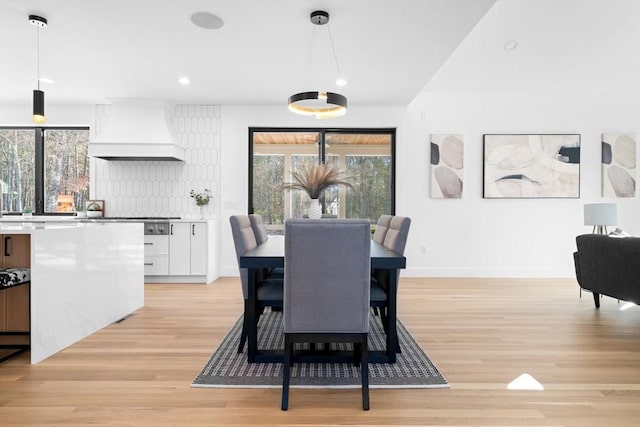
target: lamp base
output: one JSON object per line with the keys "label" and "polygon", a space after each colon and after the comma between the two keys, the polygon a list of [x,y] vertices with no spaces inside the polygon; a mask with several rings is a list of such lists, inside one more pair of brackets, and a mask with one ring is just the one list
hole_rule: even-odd
{"label": "lamp base", "polygon": [[606,226],[602,225],[594,225],[592,232],[592,234],[594,234],[607,235],[608,233]]}

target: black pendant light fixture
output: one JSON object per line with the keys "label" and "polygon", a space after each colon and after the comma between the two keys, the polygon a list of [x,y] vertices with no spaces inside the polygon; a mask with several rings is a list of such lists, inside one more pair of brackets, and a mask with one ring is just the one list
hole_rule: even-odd
{"label": "black pendant light fixture", "polygon": [[[288,106],[289,110],[295,113],[305,115],[313,115],[318,119],[323,119],[336,117],[344,115],[347,110],[347,98],[343,95],[337,93],[326,91],[308,91],[294,94],[288,98]],[[310,14],[310,20],[315,25],[322,26],[329,23],[329,14],[325,11],[315,11]],[[327,29],[331,45],[333,56],[338,74],[338,84],[344,85],[345,83],[341,77],[334,45],[329,25],[327,25]]]}
{"label": "black pendant light fixture", "polygon": [[41,124],[45,122],[44,104],[44,92],[40,90],[40,58],[39,49],[40,45],[39,40],[39,34],[40,28],[43,28],[47,26],[47,21],[45,18],[35,15],[29,15],[29,22],[37,27],[37,89],[33,91],[33,112],[32,121],[35,123]]}

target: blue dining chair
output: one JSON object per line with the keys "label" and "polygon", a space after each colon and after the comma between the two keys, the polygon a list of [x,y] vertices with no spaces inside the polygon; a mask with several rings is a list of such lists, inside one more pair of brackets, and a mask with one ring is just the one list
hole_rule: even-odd
{"label": "blue dining chair", "polygon": [[363,410],[369,410],[368,346],[370,274],[370,224],[368,220],[342,219],[293,219],[285,221],[285,260],[284,305],[283,309],[285,342],[283,369],[282,410],[287,410],[291,369],[295,360],[294,343],[326,343],[345,342],[354,344],[354,355],[358,355],[361,372]]}

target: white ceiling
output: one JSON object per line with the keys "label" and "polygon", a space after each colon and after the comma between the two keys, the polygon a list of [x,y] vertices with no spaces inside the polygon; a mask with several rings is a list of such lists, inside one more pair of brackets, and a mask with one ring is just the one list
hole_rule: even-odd
{"label": "white ceiling", "polygon": [[[41,56],[41,75],[55,80],[55,84],[42,84],[47,104],[105,103],[109,97],[163,98],[182,103],[227,104],[285,104],[287,96],[299,91],[327,89],[347,94],[351,106],[406,106],[422,90],[433,92],[619,92],[625,94],[640,94],[640,0],[435,0],[236,0],[230,1],[148,0],[0,0],[0,104],[30,103],[36,80],[36,28],[28,23],[28,14],[39,14],[49,19],[49,27],[40,30]],[[336,73],[325,28],[311,25],[308,13],[319,8],[331,13],[330,25],[341,70],[349,83],[343,90],[334,86]],[[224,28],[214,31],[195,27],[188,18],[196,11],[208,11],[224,19]],[[180,86],[176,79],[184,74],[192,80],[189,87]],[[504,45],[511,40],[517,40],[518,48],[505,52]],[[315,30],[314,58],[309,60]]]}
{"label": "white ceiling", "polygon": [[[493,4],[494,0],[238,0],[231,1],[145,0],[0,0],[0,104],[30,103],[37,78],[36,47],[38,30],[28,22],[28,14],[37,14],[49,20],[48,27],[40,30],[40,76],[55,80],[54,84],[41,84],[48,104],[103,103],[114,97],[163,98],[182,103],[233,104],[285,104],[288,96],[298,91],[319,90],[338,91],[348,96],[350,105],[377,106],[405,106],[413,99]],[[340,68],[349,84],[339,91],[334,84],[337,75],[325,28],[314,26],[309,20],[310,11],[325,9],[331,14],[330,25]],[[226,24],[219,30],[205,30],[192,25],[189,16],[198,11],[212,12]],[[191,86],[178,85],[177,78],[183,75],[190,77]],[[314,30],[316,34],[313,60],[308,61]]]}
{"label": "white ceiling", "polygon": [[[626,96],[640,96],[640,1],[636,0],[499,0],[486,14],[470,34],[425,87],[427,92],[474,92],[497,93],[509,92],[578,93],[617,93]],[[511,40],[518,41],[518,48],[505,52],[504,45]]]}

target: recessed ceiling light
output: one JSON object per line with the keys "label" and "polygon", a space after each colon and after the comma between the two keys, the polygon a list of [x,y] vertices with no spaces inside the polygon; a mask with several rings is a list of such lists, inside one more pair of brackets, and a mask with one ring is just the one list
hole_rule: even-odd
{"label": "recessed ceiling light", "polygon": [[189,85],[190,83],[190,79],[188,77],[184,76],[181,77],[180,76],[178,80],[181,85]]}
{"label": "recessed ceiling light", "polygon": [[198,27],[210,30],[214,30],[222,28],[224,24],[223,20],[217,16],[208,12],[197,12],[191,15],[191,22]]}
{"label": "recessed ceiling light", "polygon": [[347,83],[347,81],[346,80],[342,78],[338,78],[336,81],[336,85],[341,87],[346,85]]}
{"label": "recessed ceiling light", "polygon": [[516,40],[511,40],[504,44],[504,50],[508,52],[509,51],[511,51],[517,48],[518,46],[518,41]]}

